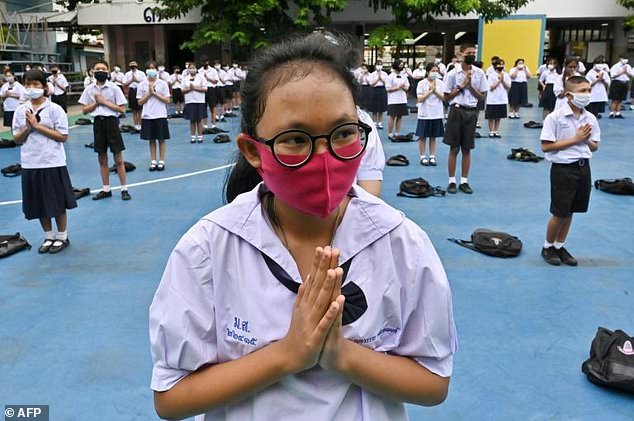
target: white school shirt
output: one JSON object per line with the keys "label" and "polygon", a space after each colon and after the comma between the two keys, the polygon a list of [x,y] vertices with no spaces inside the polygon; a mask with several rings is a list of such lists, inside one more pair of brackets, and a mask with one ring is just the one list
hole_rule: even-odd
{"label": "white school shirt", "polygon": [[226,68],[221,70],[224,72],[224,82],[225,86],[233,86],[233,73],[231,68]]}
{"label": "white school shirt", "polygon": [[68,81],[63,74],[59,73],[55,76],[57,76],[57,80],[55,80],[54,75],[50,75],[46,80],[53,86],[53,90],[52,95],[61,95],[65,93],[69,85]]}
{"label": "white school shirt", "polygon": [[[25,90],[23,86],[19,82],[15,81],[13,84],[5,83],[0,87],[0,97],[4,97],[2,106],[4,110],[8,112],[16,110],[20,104],[24,94]],[[5,97],[3,96],[9,92],[18,95],[18,98],[10,97]]]}
{"label": "white school shirt", "polygon": [[[624,82],[629,82],[630,78],[634,78],[634,70],[630,64],[622,64],[620,61],[614,64],[610,70],[610,75],[612,80],[614,81],[616,80]],[[623,70],[623,69],[627,70],[625,74],[620,74]]]}
{"label": "white school shirt", "polygon": [[243,80],[244,80],[244,73],[240,67],[236,67],[238,68],[233,68],[233,78],[234,84],[236,84]]}
{"label": "white school shirt", "polygon": [[[509,72],[509,76],[511,77],[511,81],[513,82],[520,83],[527,82],[528,79],[526,73],[526,65],[523,69],[518,69],[515,67],[511,68]],[[511,75],[515,69],[516,71],[517,69],[517,74],[516,75],[514,79]]]}
{"label": "white school shirt", "polygon": [[[20,148],[21,167],[27,169],[52,168],[66,166],[66,156],[62,141],[58,142],[35,130],[33,130],[27,137],[24,143]],[[35,114],[40,116],[40,124],[66,135],[68,134],[68,119],[67,115],[61,107],[47,98]],[[26,117],[26,110],[33,112],[33,107],[31,101],[27,101],[19,106],[15,112],[12,124],[12,131],[14,135],[23,129],[27,126]]]}
{"label": "white school shirt", "polygon": [[112,71],[110,74],[110,81],[117,85],[117,86],[121,86],[123,85],[124,77],[125,76],[123,72],[119,71],[119,72]]}
{"label": "white school shirt", "polygon": [[95,83],[97,81],[93,78],[95,77],[87,76],[86,76],[83,83],[84,87],[85,88]]}
{"label": "white school shirt", "polygon": [[158,71],[158,79],[165,81],[168,84],[171,79],[170,73],[164,70],[162,71]]}
{"label": "white school shirt", "polygon": [[[207,89],[206,84],[204,77],[201,73],[197,73],[194,75],[188,74],[183,76],[181,84],[182,84],[182,88],[188,89],[193,86]],[[185,104],[194,103],[205,103],[205,92],[200,92],[192,89],[185,93],[184,92]]]}
{"label": "white school shirt", "polygon": [[[88,105],[95,103],[95,95],[99,94],[106,100],[120,106],[127,104],[127,100],[119,87],[110,81],[106,81],[102,86],[95,83],[85,88],[78,102],[79,104]],[[100,104],[89,114],[92,116],[118,116],[120,113]]]}
{"label": "white school shirt", "polygon": [[[568,103],[567,103],[549,114],[544,121],[540,137],[540,141],[548,141],[555,142],[561,140],[569,139],[575,136],[577,130],[581,125],[588,124],[592,124],[592,130],[589,139],[596,142],[600,142],[600,129],[596,117],[591,113],[584,109],[581,114],[579,120],[575,117],[573,112]],[[549,152],[545,152],[545,158],[554,163],[566,164],[575,162],[580,159],[591,159],[592,153],[588,145],[584,142],[580,142],[562,150]]]}
{"label": "white school shirt", "polygon": [[[132,70],[125,73],[123,80],[124,84],[129,84],[129,88],[136,89],[141,82],[147,79],[147,78],[144,72],[138,69],[133,73]],[[134,80],[133,78],[134,75]]]}
{"label": "white school shirt", "polygon": [[363,155],[357,175],[357,181],[379,180],[383,180],[383,170],[385,166],[385,156],[380,137],[378,131],[374,122],[369,114],[357,106],[357,112],[359,120],[370,126],[372,130],[368,136],[366,148]]}
{"label": "white school shirt", "polygon": [[443,64],[442,62],[437,64],[439,71],[439,72],[443,77],[446,75],[447,71],[447,69],[444,63]]}
{"label": "white school shirt", "polygon": [[366,72],[367,73],[363,73],[360,71],[359,70],[357,79],[358,83],[364,86],[367,85],[369,86],[369,79],[370,73]]}
{"label": "white school shirt", "polygon": [[[217,70],[212,66],[208,66],[206,70],[203,65],[198,71],[201,75],[202,74],[205,81],[207,87],[216,87],[219,78]],[[217,81],[213,82],[208,79],[211,79]]]}
{"label": "white school shirt", "polygon": [[[494,90],[489,90],[486,97],[486,105],[504,105],[508,104],[508,92],[503,83],[499,83]],[[500,76],[501,75],[505,83],[509,86],[511,85],[511,79],[508,73],[503,71],[500,75],[496,72],[488,76],[489,87],[496,83]]]}
{"label": "white school shirt", "polygon": [[409,89],[409,81],[407,77],[401,74],[393,72],[388,75],[386,86],[386,89],[399,88],[403,87],[406,90],[400,89],[393,92],[387,91],[387,101],[388,105],[393,104],[407,104],[407,89]]}
{"label": "white school shirt", "polygon": [[[608,102],[608,91],[605,84],[601,82],[598,82],[591,87],[591,103],[598,102]],[[600,73],[603,73],[603,80],[607,83],[608,88],[611,82],[610,78],[609,73],[602,68],[599,72],[593,68],[586,73],[586,79],[592,84],[596,80],[597,80]]]}
{"label": "white school shirt", "polygon": [[171,85],[172,89],[179,89],[181,88],[182,78],[182,74],[177,74],[175,73],[171,75],[170,80]]}
{"label": "white school shirt", "polygon": [[[418,110],[417,119],[426,120],[431,120],[442,119],[444,116],[444,105],[442,100],[435,94],[431,94],[422,102],[417,103]],[[416,91],[417,97],[423,95],[429,91],[431,83],[427,77],[418,83]],[[443,83],[441,79],[436,79],[436,92],[441,93],[443,92]]]}
{"label": "white school shirt", "polygon": [[[458,63],[447,75],[444,81],[444,93],[447,94],[458,87],[463,85],[466,78],[466,75],[461,65]],[[476,66],[472,66],[472,70],[471,83],[473,87],[482,93],[486,93],[488,91],[489,87],[486,76],[482,70]],[[478,99],[473,95],[468,87],[465,87],[463,91],[454,97],[450,102],[451,105],[457,104],[468,107],[477,107]]]}
{"label": "white school shirt", "polygon": [[421,80],[426,77],[426,70],[424,69],[417,68],[413,71],[412,75],[413,79],[417,80]]}
{"label": "white school shirt", "polygon": [[[149,326],[153,365],[151,388],[156,391],[169,390],[180,380],[205,365],[223,363],[243,357],[286,336],[297,294],[286,287],[272,274],[263,257],[267,256],[281,268],[296,285],[302,281],[294,260],[265,217],[259,197],[266,188],[261,183],[252,190],[240,195],[232,202],[201,218],[179,241],[171,255],[149,310]],[[342,287],[356,285],[365,296],[367,308],[360,317],[342,328],[343,336],[375,351],[407,356],[438,375],[446,377],[451,375],[453,357],[457,344],[449,284],[441,262],[425,232],[400,212],[362,189],[352,186],[351,200],[333,239],[333,246],[341,250],[340,263],[353,259]],[[351,383],[343,377],[317,367],[287,376],[265,389],[229,405],[224,405],[197,416],[196,421],[294,421],[308,416],[312,420],[347,421],[384,421],[407,420],[407,415],[404,403],[378,396]]]}
{"label": "white school shirt", "polygon": [[[167,105],[155,96],[153,95],[142,105],[142,119],[152,119],[167,118]],[[169,87],[165,81],[157,78],[155,81],[155,90],[159,95],[170,97]],[[137,99],[143,98],[148,93],[149,87],[149,80],[147,79],[139,84],[136,95]]]}
{"label": "white school shirt", "polygon": [[[370,73],[368,79],[369,82],[372,87],[378,87],[385,86],[383,81],[387,81],[388,75],[385,71],[381,70],[380,73],[382,77],[382,81],[378,81],[379,79],[379,71],[374,70],[376,71]],[[371,85],[376,82],[376,85],[373,86]]]}
{"label": "white school shirt", "polygon": [[[565,88],[565,84],[562,77],[558,77],[560,78],[555,79],[553,87],[553,93],[555,94],[556,98],[555,110],[560,109],[563,105],[567,104],[568,100],[565,96],[560,98],[561,97],[557,96],[564,92]],[[581,76],[581,73],[575,72],[572,76]]]}
{"label": "white school shirt", "polygon": [[485,74],[488,77],[490,74],[495,73],[495,67],[492,65],[491,65],[486,69]]}
{"label": "white school shirt", "polygon": [[217,69],[213,68],[216,70],[218,77],[218,81],[216,85],[218,87],[223,87],[225,86],[226,72],[221,68]]}
{"label": "white school shirt", "polygon": [[540,81],[545,84],[552,84],[556,83],[556,80],[561,78],[562,75],[555,69],[549,70],[551,69],[546,69],[541,73],[540,77]]}

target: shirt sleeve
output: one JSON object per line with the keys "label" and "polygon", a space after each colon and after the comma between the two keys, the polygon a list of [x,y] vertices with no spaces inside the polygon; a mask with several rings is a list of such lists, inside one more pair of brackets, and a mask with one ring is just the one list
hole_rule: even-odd
{"label": "shirt sleeve", "polygon": [[488,91],[489,89],[489,83],[487,79],[483,73],[480,78],[479,88],[478,86],[478,88],[481,93],[484,93]]}
{"label": "shirt sleeve", "polygon": [[447,75],[445,80],[444,83],[444,93],[447,94],[451,92],[455,83],[455,72],[450,71]]}
{"label": "shirt sleeve", "polygon": [[94,98],[92,96],[89,91],[91,91],[93,87],[86,87],[82,93],[79,100],[78,101],[79,104],[85,105],[89,105],[95,102]]}
{"label": "shirt sleeve", "polygon": [[60,85],[62,89],[66,89],[67,88],[69,84],[66,78],[62,75],[61,75],[58,81],[58,88]]}
{"label": "shirt sleeve", "polygon": [[145,83],[140,83],[137,88],[136,97],[137,99],[141,99],[142,98],[146,95],[147,91],[149,88],[147,84]]}
{"label": "shirt sleeve", "polygon": [[590,140],[594,141],[595,142],[600,142],[601,138],[601,132],[600,127],[596,118],[592,118],[591,124],[592,126],[592,130],[590,136]]}
{"label": "shirt sleeve", "polygon": [[362,158],[359,169],[357,173],[357,181],[383,180],[383,170],[385,166],[385,156],[379,134],[374,123],[371,118],[363,118],[359,112],[362,121],[369,125],[372,129],[369,135],[367,144],[364,156]]}
{"label": "shirt sleeve", "polygon": [[547,141],[554,142],[557,140],[556,125],[556,119],[552,113],[545,118],[541,132],[540,137],[540,141]]}
{"label": "shirt sleeve", "polygon": [[553,87],[553,93],[557,96],[564,92],[564,88],[563,81],[561,77],[558,77],[555,81]]}
{"label": "shirt sleeve", "polygon": [[151,388],[156,391],[165,391],[170,389],[180,380],[205,365],[218,363],[217,342],[215,327],[215,310],[212,281],[211,258],[194,239],[190,230],[179,242],[171,254],[159,286],[156,292],[149,310],[149,328],[153,368],[151,382]]}
{"label": "shirt sleeve", "polygon": [[26,127],[25,107],[21,106],[16,109],[12,122],[12,134],[15,135]]}
{"label": "shirt sleeve", "polygon": [[115,93],[115,101],[116,105],[124,105],[128,102],[125,96],[119,87],[114,86],[113,88]]}
{"label": "shirt sleeve", "polygon": [[161,83],[159,86],[159,94],[160,94],[167,97],[171,97],[171,96],[168,84],[166,83]]}

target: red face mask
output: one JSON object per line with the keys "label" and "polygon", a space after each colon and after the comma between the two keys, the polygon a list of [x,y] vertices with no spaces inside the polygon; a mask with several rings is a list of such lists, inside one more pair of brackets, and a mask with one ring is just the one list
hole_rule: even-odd
{"label": "red face mask", "polygon": [[269,147],[252,139],[260,154],[261,166],[258,171],[269,190],[273,192],[275,196],[291,207],[305,213],[322,218],[325,218],[332,213],[343,200],[348,193],[355,179],[363,154],[351,160],[341,160],[336,158],[327,150],[319,154],[315,153],[306,164],[297,168],[289,168],[278,163]]}

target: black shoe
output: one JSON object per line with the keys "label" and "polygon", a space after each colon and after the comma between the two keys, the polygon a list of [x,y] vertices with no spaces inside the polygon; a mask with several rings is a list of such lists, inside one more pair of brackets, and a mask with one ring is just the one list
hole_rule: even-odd
{"label": "black shoe", "polygon": [[56,239],[50,248],[48,252],[51,254],[55,254],[60,252],[68,246],[69,246],[70,242],[68,239],[64,240],[60,240]]}
{"label": "black shoe", "polygon": [[610,113],[609,115],[609,119],[614,119],[615,118],[614,114]]}
{"label": "black shoe", "polygon": [[615,118],[620,119],[624,119],[624,116],[621,114],[617,114],[616,113]]}
{"label": "black shoe", "polygon": [[102,190],[94,196],[93,196],[92,200],[100,200],[106,198],[108,198],[112,196],[112,192],[110,191],[106,192]]}
{"label": "black shoe", "polygon": [[448,187],[447,188],[447,193],[453,194],[457,193],[457,188],[456,183],[449,183]]}
{"label": "black shoe", "polygon": [[542,248],[541,254],[544,260],[548,263],[552,265],[559,266],[561,263],[561,259],[559,255],[558,250],[553,246],[551,246],[547,248]]}
{"label": "black shoe", "polygon": [[157,170],[157,164],[153,162],[152,162],[149,167],[149,171],[152,172]]}
{"label": "black shoe", "polygon": [[161,162],[159,162],[156,169],[159,171],[163,171],[165,168],[165,164]]}
{"label": "black shoe", "polygon": [[131,196],[127,190],[122,190],[121,192],[121,196],[122,200],[127,201],[127,200],[131,200]]}
{"label": "black shoe", "polygon": [[462,183],[459,185],[459,189],[466,194],[472,194],[473,192],[473,191],[469,185],[468,183]]}
{"label": "black shoe", "polygon": [[39,247],[38,252],[39,254],[43,254],[48,253],[55,240],[51,239],[45,239],[41,246]]}
{"label": "black shoe", "polygon": [[559,258],[560,258],[561,262],[567,265],[572,266],[576,266],[578,265],[578,261],[563,247],[561,247],[561,248],[557,250]]}
{"label": "black shoe", "polygon": [[474,134],[474,137],[477,138],[482,138],[482,136],[477,130]]}
{"label": "black shoe", "polygon": [[597,114],[596,117],[597,119],[601,119],[602,117],[602,115],[601,114]]}

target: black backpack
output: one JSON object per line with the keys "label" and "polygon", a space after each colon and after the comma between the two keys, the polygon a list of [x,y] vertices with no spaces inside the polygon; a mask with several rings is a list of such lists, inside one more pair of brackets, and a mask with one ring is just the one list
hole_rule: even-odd
{"label": "black backpack", "polygon": [[218,134],[212,139],[214,143],[227,143],[231,142],[231,138],[228,135],[224,134]]}
{"label": "black backpack", "polygon": [[634,394],[634,339],[621,330],[611,331],[603,327],[599,327],[591,345],[590,356],[582,365],[582,371],[586,374],[589,381],[595,384],[607,387],[620,389]]}
{"label": "black backpack", "polygon": [[414,137],[415,133],[411,132],[403,135],[399,134],[400,135],[390,136],[389,139],[393,142],[410,142],[414,141]]}
{"label": "black backpack", "polygon": [[507,155],[507,159],[512,160],[523,162],[538,162],[544,159],[544,157],[538,156],[533,152],[529,149],[523,148],[511,148],[511,154]]}
{"label": "black backpack", "polygon": [[0,140],[0,148],[12,148],[17,146],[17,145],[13,139],[6,139],[4,138]]}
{"label": "black backpack", "polygon": [[634,195],[634,184],[631,178],[627,177],[626,178],[616,179],[599,179],[594,182],[595,188],[610,193],[620,195]]}
{"label": "black backpack", "polygon": [[0,235],[0,258],[9,256],[23,250],[27,249],[31,249],[31,247],[27,240],[22,237],[19,232],[13,235]]}
{"label": "black backpack", "polygon": [[3,176],[8,177],[13,177],[17,176],[21,174],[21,166],[18,162],[14,164],[10,165],[1,169],[0,170]]}
{"label": "black backpack", "polygon": [[499,257],[514,257],[520,254],[522,247],[522,243],[519,238],[508,233],[480,228],[474,231],[471,235],[471,241],[461,240],[462,239],[449,238],[448,240],[467,248],[490,256]]}
{"label": "black backpack", "polygon": [[432,196],[444,196],[446,192],[438,186],[436,187],[431,186],[424,178],[417,178],[405,180],[400,183],[400,190],[397,196],[416,198],[426,198]]}
{"label": "black backpack", "polygon": [[[126,161],[124,161],[124,165],[126,173],[134,171],[136,168],[136,167],[133,163]],[[116,164],[113,164],[109,169],[109,171],[115,173],[117,172],[117,168]]]}

